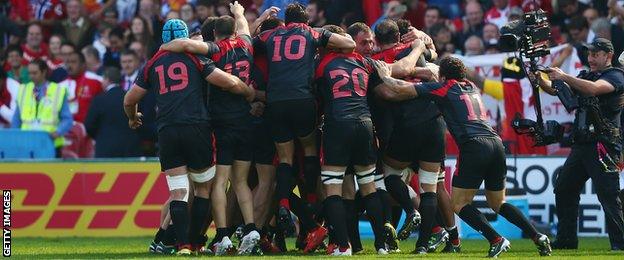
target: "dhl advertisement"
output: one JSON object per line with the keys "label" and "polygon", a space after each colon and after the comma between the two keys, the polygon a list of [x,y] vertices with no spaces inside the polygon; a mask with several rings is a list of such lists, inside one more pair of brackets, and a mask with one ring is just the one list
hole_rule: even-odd
{"label": "dhl advertisement", "polygon": [[46,162],[18,163],[2,162],[0,166],[0,190],[9,190],[12,196],[11,207],[12,237],[107,236],[131,236],[152,235],[159,223],[161,205],[168,199],[168,190],[164,175],[160,173],[160,166],[158,162]]}

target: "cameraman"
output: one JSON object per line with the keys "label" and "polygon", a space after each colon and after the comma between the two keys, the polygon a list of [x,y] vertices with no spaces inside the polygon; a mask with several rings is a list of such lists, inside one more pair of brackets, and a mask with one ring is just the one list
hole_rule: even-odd
{"label": "cameraman", "polygon": [[[573,144],[571,152],[561,170],[555,184],[556,213],[559,221],[556,240],[551,246],[556,249],[574,249],[578,248],[577,229],[580,192],[585,186],[585,182],[591,178],[599,200],[605,213],[606,223],[612,250],[624,250],[624,224],[621,201],[618,197],[619,187],[618,165],[621,161],[622,143],[620,135],[620,117],[624,95],[624,73],[621,69],[612,67],[612,59],[614,55],[614,49],[611,41],[603,38],[596,38],[591,44],[587,46],[590,69],[588,73],[584,71],[577,77],[564,73],[560,68],[550,68],[546,70],[551,81],[560,80],[568,84],[573,91],[579,95],[578,100],[579,106],[576,110],[573,128]],[[537,76],[541,88],[549,94],[554,95],[563,90],[561,82],[552,82]]]}

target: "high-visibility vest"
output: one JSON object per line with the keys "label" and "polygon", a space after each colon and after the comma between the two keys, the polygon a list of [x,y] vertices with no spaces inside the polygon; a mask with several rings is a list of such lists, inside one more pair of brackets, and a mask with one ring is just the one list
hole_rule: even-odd
{"label": "high-visibility vest", "polygon": [[[35,86],[33,82],[30,82],[21,86],[18,93],[18,99],[17,101],[20,113],[21,123],[21,130],[39,130],[51,133],[56,131],[60,122],[59,114],[61,110],[63,99],[66,93],[66,89],[53,82],[49,82],[45,96],[37,103],[34,91]],[[64,143],[64,137],[59,137],[54,140],[54,147],[61,147]]]}

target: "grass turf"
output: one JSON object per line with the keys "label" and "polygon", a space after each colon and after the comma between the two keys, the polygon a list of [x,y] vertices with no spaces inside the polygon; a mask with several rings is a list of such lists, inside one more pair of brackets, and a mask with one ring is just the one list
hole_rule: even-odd
{"label": "grass turf", "polygon": [[[152,238],[146,237],[137,238],[13,238],[12,243],[12,257],[29,259],[52,258],[95,258],[99,259],[108,258],[154,258],[163,259],[176,257],[148,254],[147,247]],[[569,259],[573,258],[582,259],[624,259],[624,251],[610,252],[608,238],[582,238],[579,244],[580,250],[572,250],[554,251],[552,259]],[[469,257],[470,258],[482,258],[487,255],[488,244],[483,240],[464,240],[462,246],[462,254],[453,254],[431,253],[422,257],[433,259],[452,259]],[[401,243],[402,252],[385,256],[379,256],[373,251],[373,240],[363,240],[365,250],[355,256],[359,259],[392,258],[408,258],[421,257],[410,254],[414,247],[415,239],[410,239]],[[526,259],[534,259],[539,257],[533,242],[526,240],[513,240],[511,250],[500,256],[505,258]],[[283,255],[264,255],[265,259],[272,258],[291,259],[295,257],[300,258],[316,259],[325,255],[321,253],[310,255],[304,255],[296,251],[291,251]],[[294,248],[294,240],[288,239],[288,248]],[[235,257],[249,259],[250,257]],[[253,258],[262,258],[258,256]]]}

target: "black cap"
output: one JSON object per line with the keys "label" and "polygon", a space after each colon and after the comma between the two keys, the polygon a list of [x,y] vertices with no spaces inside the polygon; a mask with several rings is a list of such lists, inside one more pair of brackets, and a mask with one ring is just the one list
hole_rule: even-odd
{"label": "black cap", "polygon": [[588,45],[584,45],[585,48],[590,51],[597,51],[614,52],[614,48],[610,40],[603,38],[595,38],[592,43]]}

